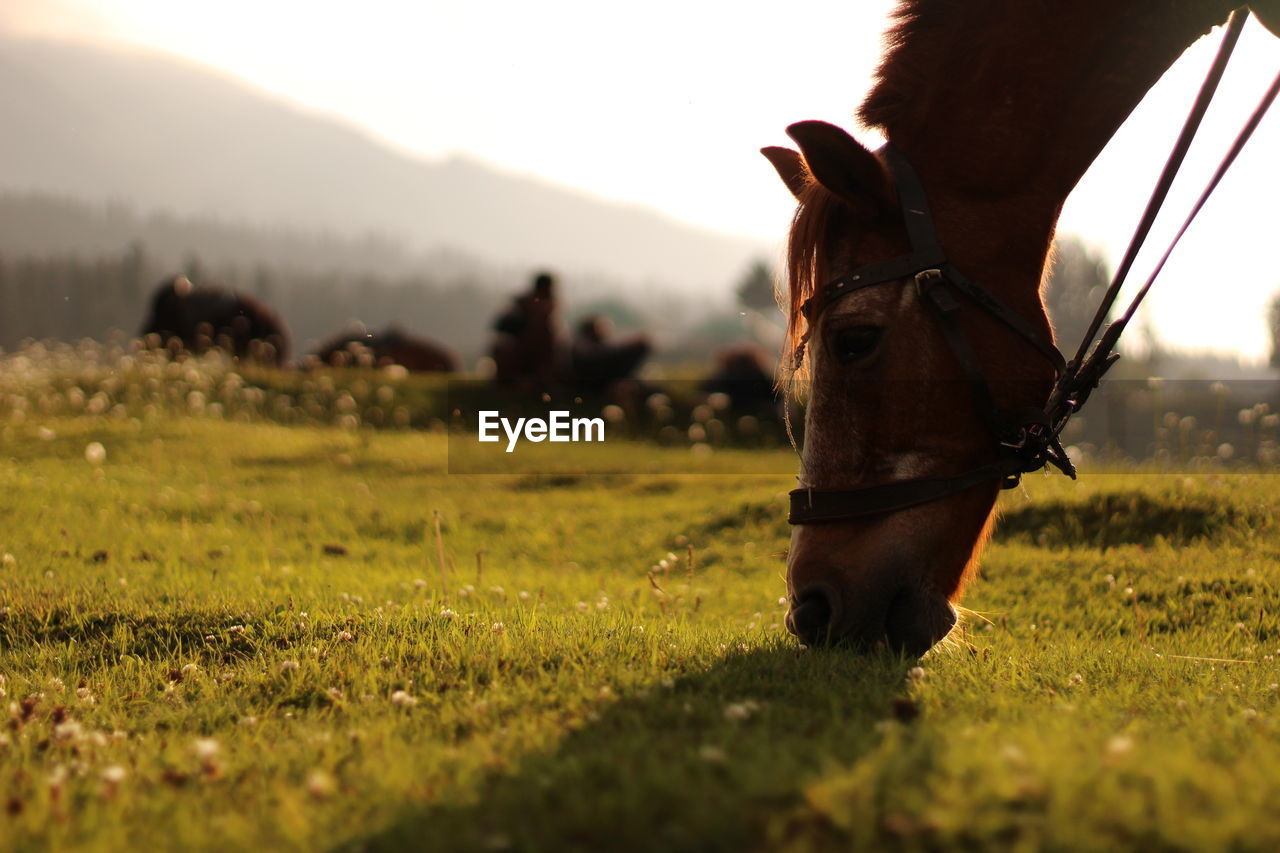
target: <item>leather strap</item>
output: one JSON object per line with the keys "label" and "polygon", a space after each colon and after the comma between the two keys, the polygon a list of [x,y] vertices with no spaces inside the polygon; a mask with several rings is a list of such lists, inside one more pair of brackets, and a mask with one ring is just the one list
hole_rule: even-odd
{"label": "leather strap", "polygon": [[1025,469],[1021,459],[1007,457],[954,477],[904,480],[853,490],[834,490],[796,489],[789,493],[790,503],[789,524],[813,524],[865,517],[905,509],[934,501],[969,489],[980,484],[994,480],[1003,480],[1002,488],[1010,488],[1017,483],[1017,478]]}

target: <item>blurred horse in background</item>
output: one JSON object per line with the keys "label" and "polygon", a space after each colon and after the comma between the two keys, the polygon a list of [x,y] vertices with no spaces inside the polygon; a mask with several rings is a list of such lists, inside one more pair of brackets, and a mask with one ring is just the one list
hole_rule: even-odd
{"label": "blurred horse in background", "polygon": [[160,283],[152,298],[150,314],[141,331],[141,336],[152,348],[168,348],[176,353],[183,350],[201,354],[216,347],[238,358],[283,367],[289,357],[290,337],[287,328],[278,314],[258,298],[216,285],[195,286],[186,276],[176,276]]}
{"label": "blurred horse in background", "polygon": [[760,346],[753,344],[740,344],[721,349],[716,353],[714,370],[701,384],[701,390],[708,394],[723,394],[728,398],[730,410],[737,414],[749,414],[764,420],[776,420],[781,414],[780,398],[775,373],[771,366],[772,360]]}
{"label": "blurred horse in background", "polygon": [[340,367],[356,366],[367,367],[381,367],[397,365],[414,372],[456,372],[460,365],[456,355],[441,345],[422,337],[407,332],[393,325],[378,332],[369,332],[362,325],[339,334],[319,346],[312,356],[327,366]]}
{"label": "blurred horse in background", "polygon": [[604,393],[616,383],[633,377],[653,348],[647,336],[637,334],[615,339],[612,330],[612,323],[603,315],[590,315],[580,320],[569,351],[569,380],[574,387],[588,393]]}

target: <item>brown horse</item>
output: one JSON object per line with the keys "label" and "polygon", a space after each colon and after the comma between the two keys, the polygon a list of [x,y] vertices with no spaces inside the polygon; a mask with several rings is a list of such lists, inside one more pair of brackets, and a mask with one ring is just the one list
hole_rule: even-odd
{"label": "brown horse", "polygon": [[224,350],[239,358],[282,366],[288,361],[290,338],[286,326],[277,313],[255,297],[215,285],[194,286],[186,276],[177,276],[160,283],[153,296],[150,313],[140,333],[149,345],[199,353],[215,348]]}
{"label": "brown horse", "polygon": [[397,365],[414,372],[456,372],[460,366],[455,354],[437,343],[405,331],[393,325],[378,332],[367,332],[362,325],[356,329],[340,333],[319,346],[312,356],[324,364],[336,367],[360,366],[373,367]]}
{"label": "brown horse", "polygon": [[[1028,342],[1052,334],[1039,290],[1058,214],[1068,194],[1131,110],[1187,46],[1230,15],[1234,0],[904,0],[875,84],[859,111],[862,121],[877,128],[914,168],[932,209],[938,242],[952,264],[1020,316],[1027,332],[1018,333],[961,293],[954,316],[986,380],[994,410],[1007,413],[1042,408],[1055,376],[1055,366]],[[906,254],[911,249],[888,148],[871,152],[834,125],[809,120],[787,129],[800,151],[771,147],[763,151],[800,202],[789,237],[789,345],[803,353],[794,369],[809,385],[800,487],[836,492],[918,479],[952,478],[994,464],[998,451],[955,347],[910,278],[896,279],[827,302],[824,285],[855,270]],[[953,605],[971,578],[992,524],[999,481],[990,479],[911,507],[794,527],[788,561],[789,627],[807,642],[845,641],[920,655],[948,633],[956,621]],[[1280,19],[1280,0],[1264,0],[1253,9],[1274,32]]]}

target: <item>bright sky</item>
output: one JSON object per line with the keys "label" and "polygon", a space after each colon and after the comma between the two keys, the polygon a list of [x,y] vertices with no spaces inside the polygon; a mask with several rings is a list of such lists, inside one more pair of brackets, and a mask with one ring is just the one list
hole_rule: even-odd
{"label": "bright sky", "polygon": [[[786,5],[756,0],[655,0],[630,8],[594,0],[417,0],[366,0],[359,4],[321,0],[3,0],[0,29],[154,48],[216,67],[290,102],[353,122],[401,150],[433,158],[457,153],[604,197],[647,205],[682,221],[778,242],[793,209],[789,197],[756,149],[787,142],[783,129],[793,121],[818,117],[855,130],[852,115],[868,86],[893,0],[794,0]],[[1269,347],[1264,321],[1268,299],[1280,286],[1280,270],[1271,260],[1280,229],[1274,200],[1280,190],[1280,113],[1270,115],[1183,243],[1149,301],[1148,316],[1163,340],[1184,348],[1234,350],[1254,359],[1264,357]],[[1061,225],[1118,259],[1215,48],[1216,36],[1195,45],[1154,90],[1104,153],[1069,200]],[[1280,65],[1280,42],[1251,21],[1185,171],[1151,243],[1169,235]]]}

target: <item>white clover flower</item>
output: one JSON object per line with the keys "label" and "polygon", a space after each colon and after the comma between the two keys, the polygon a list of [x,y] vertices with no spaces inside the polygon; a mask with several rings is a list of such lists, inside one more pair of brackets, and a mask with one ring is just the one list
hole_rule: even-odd
{"label": "white clover flower", "polygon": [[912,681],[922,681],[926,678],[927,674],[926,670],[922,667],[916,666],[910,669],[907,674],[908,679]]}
{"label": "white clover flower", "polygon": [[1124,757],[1133,751],[1135,745],[1133,739],[1127,735],[1119,734],[1111,737],[1105,745],[1104,750],[1105,754],[1108,759],[1119,759]]}
{"label": "white clover flower", "polygon": [[723,763],[728,759],[723,749],[712,745],[705,745],[699,748],[699,757],[703,760],[709,763]]}
{"label": "white clover flower", "polygon": [[520,600],[528,600],[530,597],[530,593],[527,591],[521,591],[517,594]]}
{"label": "white clover flower", "polygon": [[350,642],[354,640],[354,635],[349,631],[343,630],[337,634],[337,640],[341,642]]}
{"label": "white clover flower", "polygon": [[52,733],[54,741],[65,742],[75,742],[81,739],[83,735],[83,727],[77,722],[73,720],[66,720],[53,727]]}
{"label": "white clover flower", "polygon": [[63,765],[55,765],[50,771],[47,778],[47,783],[50,788],[55,790],[60,789],[64,785],[68,775],[67,768]]}
{"label": "white clover flower", "polygon": [[501,634],[505,633],[505,627],[504,623],[500,622],[494,622],[491,628],[492,633],[497,634]]}
{"label": "white clover flower", "polygon": [[413,581],[413,586],[419,589],[425,588],[427,585],[427,580],[420,578],[418,578]]}
{"label": "white clover flower", "polygon": [[199,672],[199,666],[195,663],[188,663],[181,667],[181,672],[185,675],[191,675]]}
{"label": "white clover flower", "polygon": [[16,565],[16,559],[13,554],[6,552],[0,555],[0,564],[7,568],[12,567]]}
{"label": "white clover flower", "polygon": [[723,713],[726,720],[735,721],[744,721],[750,718],[752,712],[745,703],[731,703],[725,707]]}
{"label": "white clover flower", "polygon": [[122,767],[118,765],[110,765],[102,769],[100,773],[101,780],[108,785],[113,786],[120,784],[127,776],[127,771]]}
{"label": "white clover flower", "polygon": [[440,612],[440,616],[447,619],[452,619],[457,615],[455,611],[449,608],[443,608]]}
{"label": "white clover flower", "polygon": [[84,453],[85,460],[94,465],[100,465],[105,461],[107,453],[105,447],[99,442],[90,442],[85,448]]}
{"label": "white clover flower", "polygon": [[294,660],[285,660],[280,665],[280,671],[283,673],[297,670],[300,666],[298,661]]}
{"label": "white clover flower", "polygon": [[418,700],[404,690],[396,690],[391,694],[390,701],[395,705],[406,708],[410,708],[416,705]]}
{"label": "white clover flower", "polygon": [[79,701],[87,705],[91,705],[95,704],[96,700],[91,690],[87,688],[79,688],[76,690],[76,694]]}
{"label": "white clover flower", "polygon": [[199,761],[207,763],[213,761],[218,755],[220,751],[220,746],[218,742],[211,738],[199,738],[194,741],[192,747],[193,752]]}
{"label": "white clover flower", "polygon": [[328,773],[322,770],[314,770],[307,777],[305,785],[308,794],[317,799],[324,799],[333,795],[336,791],[337,787],[335,779]]}

